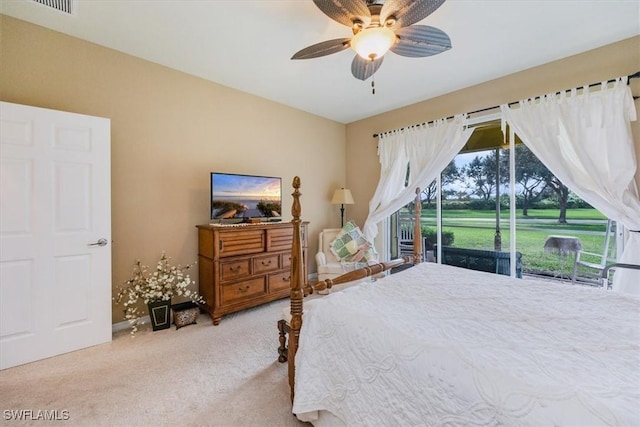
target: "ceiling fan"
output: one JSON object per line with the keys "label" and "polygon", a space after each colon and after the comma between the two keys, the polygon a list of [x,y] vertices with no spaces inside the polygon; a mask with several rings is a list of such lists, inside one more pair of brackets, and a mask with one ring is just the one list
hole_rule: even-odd
{"label": "ceiling fan", "polygon": [[352,62],[351,69],[353,76],[361,80],[366,80],[378,70],[384,60],[383,56],[388,50],[404,57],[422,57],[431,56],[451,49],[451,41],[447,34],[436,28],[424,25],[411,25],[420,21],[435,11],[446,0],[313,0],[316,6],[325,14],[336,21],[351,28],[354,35],[350,38],[333,39],[309,46],[295,53],[291,59],[308,59],[325,56],[351,48],[357,53]]}

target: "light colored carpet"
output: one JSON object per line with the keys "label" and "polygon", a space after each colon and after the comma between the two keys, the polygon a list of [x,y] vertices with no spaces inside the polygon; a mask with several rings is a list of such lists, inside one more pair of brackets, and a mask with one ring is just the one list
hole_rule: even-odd
{"label": "light colored carpet", "polygon": [[[119,426],[164,426],[168,425],[191,426],[306,426],[292,415],[287,378],[287,365],[277,362],[278,335],[276,325],[283,307],[289,306],[286,299],[223,317],[219,326],[213,326],[209,315],[200,315],[197,325],[152,332],[149,325],[144,325],[132,339],[128,330],[115,334],[112,342],[25,365],[0,371],[0,424],[14,426],[26,425]],[[68,411],[69,421],[23,421],[7,420],[6,410],[47,410]]]}

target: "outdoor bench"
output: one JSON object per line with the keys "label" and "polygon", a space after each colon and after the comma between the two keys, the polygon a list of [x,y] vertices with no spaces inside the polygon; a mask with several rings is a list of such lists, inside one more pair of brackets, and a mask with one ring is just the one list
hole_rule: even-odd
{"label": "outdoor bench", "polygon": [[[471,249],[446,246],[442,246],[442,263],[474,270],[495,273],[510,276],[510,253],[506,251]],[[516,277],[521,278],[523,270],[521,252],[516,252]],[[437,244],[434,247],[434,253],[437,260]]]}

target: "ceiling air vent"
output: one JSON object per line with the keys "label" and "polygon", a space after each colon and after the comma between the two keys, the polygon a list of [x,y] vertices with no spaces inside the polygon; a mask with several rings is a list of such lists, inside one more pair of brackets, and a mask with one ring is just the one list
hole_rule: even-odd
{"label": "ceiling air vent", "polygon": [[76,0],[31,0],[35,2],[56,10],[60,12],[73,15],[75,12],[75,6]]}

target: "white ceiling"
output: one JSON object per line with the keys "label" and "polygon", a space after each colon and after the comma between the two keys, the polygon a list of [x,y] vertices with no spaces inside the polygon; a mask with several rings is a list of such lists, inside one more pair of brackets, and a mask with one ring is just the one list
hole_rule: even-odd
{"label": "white ceiling", "polygon": [[350,29],[328,18],[309,0],[76,0],[77,14],[73,16],[54,11],[31,0],[1,0],[0,12],[240,90],[343,123],[347,123],[437,96],[640,34],[640,0],[448,0],[434,13],[419,23],[438,27],[450,36],[453,47],[450,51],[428,58],[408,58],[388,53],[380,70],[375,74],[376,94],[372,95],[369,81],[363,82],[351,76],[350,66],[354,53],[350,50],[311,60],[291,61],[290,57],[299,49],[325,40],[351,36]]}

